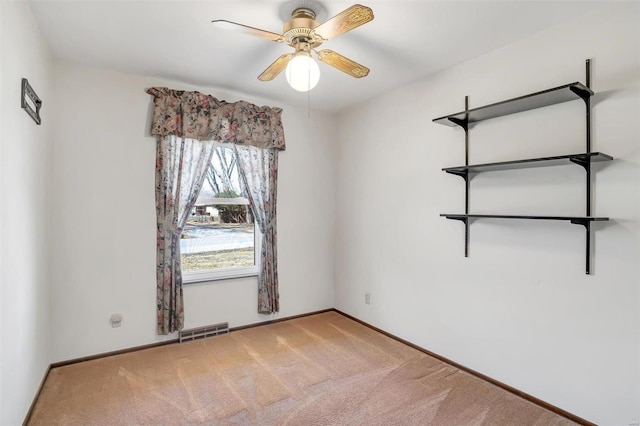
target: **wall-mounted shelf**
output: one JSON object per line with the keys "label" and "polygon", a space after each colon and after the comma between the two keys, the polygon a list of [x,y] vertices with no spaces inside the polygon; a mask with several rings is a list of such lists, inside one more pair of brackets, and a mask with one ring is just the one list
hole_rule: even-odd
{"label": "wall-mounted shelf", "polygon": [[440,214],[440,216],[455,220],[474,219],[486,218],[493,219],[519,219],[542,220],[569,221],[576,224],[584,224],[585,222],[604,221],[608,221],[609,217],[596,217],[574,216],[555,216],[533,215],[508,215],[486,214]]}
{"label": "wall-mounted shelf", "polygon": [[459,175],[465,172],[482,172],[506,170],[539,167],[545,167],[557,165],[576,164],[583,166],[587,162],[596,162],[609,161],[614,158],[606,154],[598,152],[591,153],[584,153],[526,159],[482,164],[444,168],[442,170],[448,173]]}
{"label": "wall-mounted shelf", "polygon": [[550,89],[515,98],[437,118],[433,120],[435,123],[453,126],[477,122],[552,105],[578,99],[587,99],[595,93],[590,88],[578,82],[575,82]]}
{"label": "wall-mounted shelf", "polygon": [[[571,83],[523,96],[472,109],[468,109],[468,97],[465,98],[465,111],[434,119],[435,123],[462,128],[465,133],[465,165],[453,167],[443,168],[445,172],[462,177],[465,182],[465,212],[461,214],[441,214],[442,217],[463,222],[465,229],[465,257],[468,257],[469,239],[469,226],[472,219],[521,219],[566,221],[584,226],[586,231],[586,248],[585,252],[586,274],[591,274],[591,223],[598,221],[608,221],[608,217],[595,217],[591,215],[592,184],[591,163],[614,160],[611,156],[598,152],[591,152],[591,96],[595,94],[590,88],[590,60],[586,60],[586,85],[578,82]],[[582,153],[479,164],[469,164],[469,125],[473,123],[578,99],[583,99],[586,109],[586,151]],[[538,167],[545,167],[565,164],[575,164],[583,167],[586,172],[586,216],[555,216],[521,215],[469,214],[470,174],[475,173]]]}

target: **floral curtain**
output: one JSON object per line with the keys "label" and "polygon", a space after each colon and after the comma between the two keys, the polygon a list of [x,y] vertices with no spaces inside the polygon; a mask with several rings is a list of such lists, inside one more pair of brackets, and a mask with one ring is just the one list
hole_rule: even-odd
{"label": "floral curtain", "polygon": [[191,210],[195,204],[204,180],[206,171],[214,150],[214,142],[182,138],[171,136],[158,137],[156,157],[156,197],[157,233],[157,332],[163,335],[183,329],[184,318],[181,263],[180,260],[180,244],[181,234]]}
{"label": "floral curtain", "polygon": [[281,118],[282,109],[263,106],[261,107],[242,101],[231,103],[218,100],[212,96],[196,92],[181,91],[164,88],[151,88],[146,91],[155,97],[151,129],[151,135],[172,135],[204,141],[213,140],[218,142],[248,145],[263,148],[285,149],[285,141]]}
{"label": "floral curtain", "polygon": [[277,235],[276,218],[277,172],[278,149],[261,149],[250,146],[235,145],[235,149],[240,173],[246,189],[255,220],[261,230],[262,236],[260,272],[258,288],[258,313],[267,314],[279,311],[278,275],[277,270],[277,250],[276,239]]}
{"label": "floral curtain", "polygon": [[247,186],[254,215],[263,234],[261,271],[259,281],[258,310],[261,314],[279,311],[275,217],[278,151],[286,149],[280,108],[262,107],[243,101],[228,103],[198,92],[182,91],[159,87],[146,90],[154,97],[151,133],[157,137],[156,198],[158,227],[157,256],[158,334],[166,334],[182,329],[184,319],[181,266],[180,261],[180,235],[203,183],[205,171],[213,151],[213,141],[234,144],[244,165],[240,167],[241,175]]}

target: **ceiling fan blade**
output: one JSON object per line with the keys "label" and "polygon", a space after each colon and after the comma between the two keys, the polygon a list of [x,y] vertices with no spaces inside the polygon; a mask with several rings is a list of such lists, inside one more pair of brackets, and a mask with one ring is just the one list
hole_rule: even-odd
{"label": "ceiling fan blade", "polygon": [[336,37],[349,31],[373,20],[374,18],[373,12],[371,8],[357,4],[355,4],[322,24],[315,28],[313,32],[317,35],[326,40]]}
{"label": "ceiling fan blade", "polygon": [[277,42],[284,42],[287,40],[280,34],[271,32],[232,22],[224,20],[215,20],[211,22],[215,27],[227,30],[235,31],[261,38]]}
{"label": "ceiling fan blade", "polygon": [[367,76],[370,70],[366,67],[355,62],[329,49],[325,49],[317,52],[318,58],[321,62],[328,64],[339,70],[356,78],[361,78]]}
{"label": "ceiling fan blade", "polygon": [[292,53],[284,54],[279,57],[258,77],[259,80],[264,81],[271,81],[280,73],[285,69],[287,65],[294,56],[293,52]]}

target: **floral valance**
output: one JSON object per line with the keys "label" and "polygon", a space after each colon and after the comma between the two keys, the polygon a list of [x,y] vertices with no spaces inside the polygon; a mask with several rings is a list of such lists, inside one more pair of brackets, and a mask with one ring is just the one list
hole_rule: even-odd
{"label": "floral valance", "polygon": [[200,140],[214,140],[219,142],[249,145],[261,148],[268,148],[285,149],[285,140],[281,117],[282,109],[264,106],[260,107],[244,101],[232,103],[221,101],[210,95],[200,93],[196,91],[182,91],[159,87],[148,88],[147,93],[153,95],[155,106],[152,119],[151,134],[164,136],[171,135]]}

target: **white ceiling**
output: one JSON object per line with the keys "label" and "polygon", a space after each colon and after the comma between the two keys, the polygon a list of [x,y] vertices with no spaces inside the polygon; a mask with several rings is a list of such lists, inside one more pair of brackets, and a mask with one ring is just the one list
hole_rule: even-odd
{"label": "white ceiling", "polygon": [[[132,1],[122,0],[100,1],[29,0],[34,16],[55,57],[97,66],[204,86],[213,86],[295,105],[307,105],[307,94],[293,91],[287,84],[283,73],[270,82],[259,82],[256,77],[280,55],[291,50],[287,45],[215,28],[209,22],[215,19],[224,19],[279,33],[294,4],[309,4],[312,0],[152,1]],[[322,45],[371,68],[371,73],[365,78],[355,79],[321,63],[321,81],[310,93],[311,108],[335,112],[459,63],[605,6],[604,2],[566,1],[475,1],[361,0],[362,4],[372,8],[376,18],[371,22]],[[322,0],[325,11],[321,11],[318,21],[322,22],[357,2]]]}

